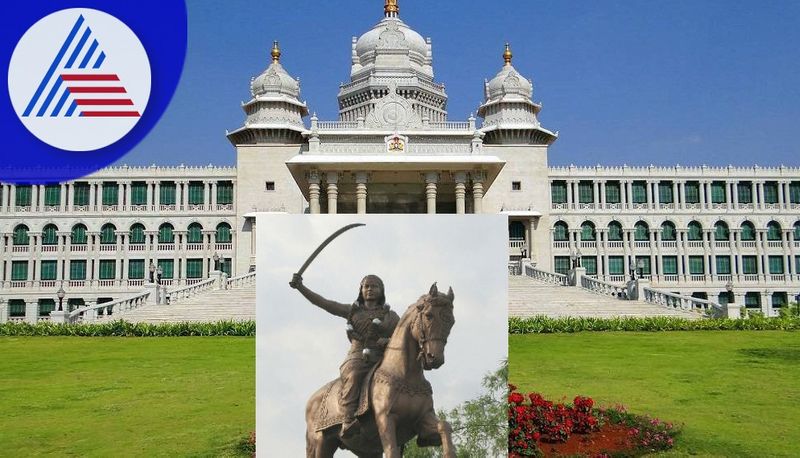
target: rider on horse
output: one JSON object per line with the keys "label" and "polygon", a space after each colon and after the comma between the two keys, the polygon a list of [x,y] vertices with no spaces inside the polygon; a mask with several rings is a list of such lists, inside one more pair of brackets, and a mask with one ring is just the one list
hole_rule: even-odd
{"label": "rider on horse", "polygon": [[385,290],[382,280],[374,275],[368,275],[361,280],[357,301],[352,304],[344,304],[329,300],[310,290],[302,282],[302,276],[295,273],[289,286],[296,289],[313,304],[334,315],[347,319],[347,335],[352,345],[344,362],[340,367],[341,393],[339,404],[345,418],[341,433],[344,438],[356,435],[361,428],[355,416],[358,405],[362,381],[371,368],[379,361],[399,320],[399,316],[385,303]]}

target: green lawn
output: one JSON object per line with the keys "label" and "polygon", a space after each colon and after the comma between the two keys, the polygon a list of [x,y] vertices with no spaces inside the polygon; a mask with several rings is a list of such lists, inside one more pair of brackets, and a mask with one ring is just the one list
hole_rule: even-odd
{"label": "green lawn", "polygon": [[56,455],[61,456],[216,456],[234,453],[237,441],[255,428],[255,339],[235,337],[126,338],[37,337],[13,338],[4,337],[0,342],[0,456]]}
{"label": "green lawn", "polygon": [[800,334],[793,332],[714,331],[710,332],[602,333],[509,335],[510,381],[525,391],[538,391],[553,399],[570,399],[579,394],[593,397],[600,405],[624,404],[630,412],[650,415],[683,424],[683,430],[669,456],[800,456]]}

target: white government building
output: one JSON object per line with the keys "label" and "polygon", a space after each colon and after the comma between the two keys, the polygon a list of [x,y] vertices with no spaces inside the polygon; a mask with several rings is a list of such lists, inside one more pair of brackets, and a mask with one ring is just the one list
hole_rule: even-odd
{"label": "white government building", "polygon": [[283,67],[278,43],[274,43],[268,68],[250,81],[251,99],[242,106],[246,116],[243,126],[227,134],[237,153],[237,167],[108,167],[76,181],[28,186],[4,184],[0,190],[0,321],[45,319],[58,304],[57,289],[65,290],[65,309],[112,301],[141,292],[155,267],[168,291],[200,284],[216,269],[235,277],[255,269],[254,212],[319,213],[501,213],[509,215],[509,259],[527,259],[539,271],[567,274],[578,255],[588,277],[621,286],[634,268],[657,289],[726,303],[732,288],[736,302],[772,315],[800,292],[800,170],[796,167],[548,167],[548,148],[559,136],[539,123],[540,105],[533,100],[533,84],[513,68],[511,49],[507,44],[499,73],[486,82],[477,120],[448,121],[444,86],[434,80],[431,40],[424,38],[401,21],[397,1],[386,0],[384,18],[359,38],[353,38],[350,81],[338,88],[339,120],[319,121],[301,100],[299,84]]}

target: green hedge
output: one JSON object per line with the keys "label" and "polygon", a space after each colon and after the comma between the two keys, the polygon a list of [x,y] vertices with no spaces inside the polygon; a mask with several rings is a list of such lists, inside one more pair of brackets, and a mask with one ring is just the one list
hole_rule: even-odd
{"label": "green hedge", "polygon": [[775,318],[753,317],[746,319],[735,320],[725,319],[711,319],[691,320],[674,317],[652,317],[580,318],[576,317],[550,318],[542,315],[530,318],[509,318],[509,334],[551,333],[570,333],[586,331],[685,331],[708,330],[780,330],[791,331],[800,330],[800,317],[785,317]]}
{"label": "green hedge", "polygon": [[211,323],[166,323],[160,324],[132,323],[120,320],[114,322],[98,324],[55,324],[48,322],[42,322],[35,325],[17,322],[0,324],[0,336],[69,336],[92,337],[167,337],[190,336],[243,336],[250,337],[255,336],[255,321],[223,321]]}

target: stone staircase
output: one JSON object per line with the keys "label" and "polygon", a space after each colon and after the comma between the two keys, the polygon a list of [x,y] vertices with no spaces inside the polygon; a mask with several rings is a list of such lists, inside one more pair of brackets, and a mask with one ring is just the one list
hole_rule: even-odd
{"label": "stone staircase", "polygon": [[153,324],[162,323],[193,322],[238,321],[255,320],[256,288],[254,283],[231,289],[206,291],[173,304],[149,305],[124,313],[111,315],[110,319],[120,319],[136,323],[140,322]]}
{"label": "stone staircase", "polygon": [[529,317],[537,315],[545,315],[553,318],[570,316],[575,317],[604,317],[627,316],[637,317],[660,316],[673,316],[694,319],[702,318],[698,313],[673,309],[638,301],[621,300],[608,296],[593,293],[583,288],[564,286],[543,282],[527,276],[509,275],[509,317]]}

